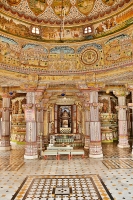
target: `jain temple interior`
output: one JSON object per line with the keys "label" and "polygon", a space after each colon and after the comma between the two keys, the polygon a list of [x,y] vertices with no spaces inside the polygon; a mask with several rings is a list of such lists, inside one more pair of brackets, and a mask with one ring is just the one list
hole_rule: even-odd
{"label": "jain temple interior", "polygon": [[128,200],[133,200],[133,0],[0,0],[0,200],[121,200],[125,199]]}

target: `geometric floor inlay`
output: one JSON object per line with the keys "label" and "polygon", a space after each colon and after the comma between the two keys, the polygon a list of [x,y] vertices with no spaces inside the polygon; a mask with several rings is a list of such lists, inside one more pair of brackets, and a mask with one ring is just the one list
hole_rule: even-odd
{"label": "geometric floor inlay", "polygon": [[105,166],[109,169],[129,169],[133,168],[133,160],[131,159],[107,159],[109,160],[104,160],[102,161]]}
{"label": "geometric floor inlay", "polygon": [[24,181],[12,198],[11,200],[63,200],[112,200],[114,199],[106,187],[101,179],[98,175],[94,174],[95,175],[65,175],[67,176],[59,175],[44,175],[28,176]]}

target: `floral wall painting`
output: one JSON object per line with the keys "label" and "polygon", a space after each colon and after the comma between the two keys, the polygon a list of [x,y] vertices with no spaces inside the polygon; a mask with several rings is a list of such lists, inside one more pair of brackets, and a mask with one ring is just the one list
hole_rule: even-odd
{"label": "floral wall painting", "polygon": [[27,0],[30,8],[35,15],[38,16],[38,15],[43,13],[45,10],[47,6],[46,1],[47,0]]}
{"label": "floral wall painting", "polygon": [[76,2],[78,10],[82,13],[82,14],[87,15],[90,13],[94,6],[95,0],[77,0],[77,4]]}

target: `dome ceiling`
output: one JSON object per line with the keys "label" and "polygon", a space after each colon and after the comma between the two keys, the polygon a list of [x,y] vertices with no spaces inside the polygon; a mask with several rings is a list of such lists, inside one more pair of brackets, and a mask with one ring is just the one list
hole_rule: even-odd
{"label": "dome ceiling", "polygon": [[133,22],[132,18],[133,16],[133,4],[132,0],[1,0],[0,5],[0,30],[1,30],[9,34],[16,35],[14,36],[45,42],[49,41],[68,42],[72,42],[90,40],[102,37],[119,31],[130,26]]}
{"label": "dome ceiling", "polygon": [[61,21],[61,19],[64,15],[65,19],[65,24],[71,26],[74,24],[80,25],[79,24],[89,23],[94,20],[98,20],[104,17],[104,18],[115,13],[116,12],[120,12],[121,9],[125,9],[131,2],[131,0],[1,0],[0,6],[1,8],[1,12],[4,13],[9,16],[15,18],[20,19],[24,21],[36,24],[45,25],[51,24],[52,25],[60,25]]}

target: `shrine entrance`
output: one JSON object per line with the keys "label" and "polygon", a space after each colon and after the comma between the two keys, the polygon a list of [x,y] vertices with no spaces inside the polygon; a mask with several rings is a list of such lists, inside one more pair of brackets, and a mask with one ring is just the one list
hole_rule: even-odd
{"label": "shrine entrance", "polygon": [[59,106],[58,111],[58,132],[62,134],[68,134],[72,133],[72,116],[71,118],[72,114],[72,106],[61,106],[63,105]]}

